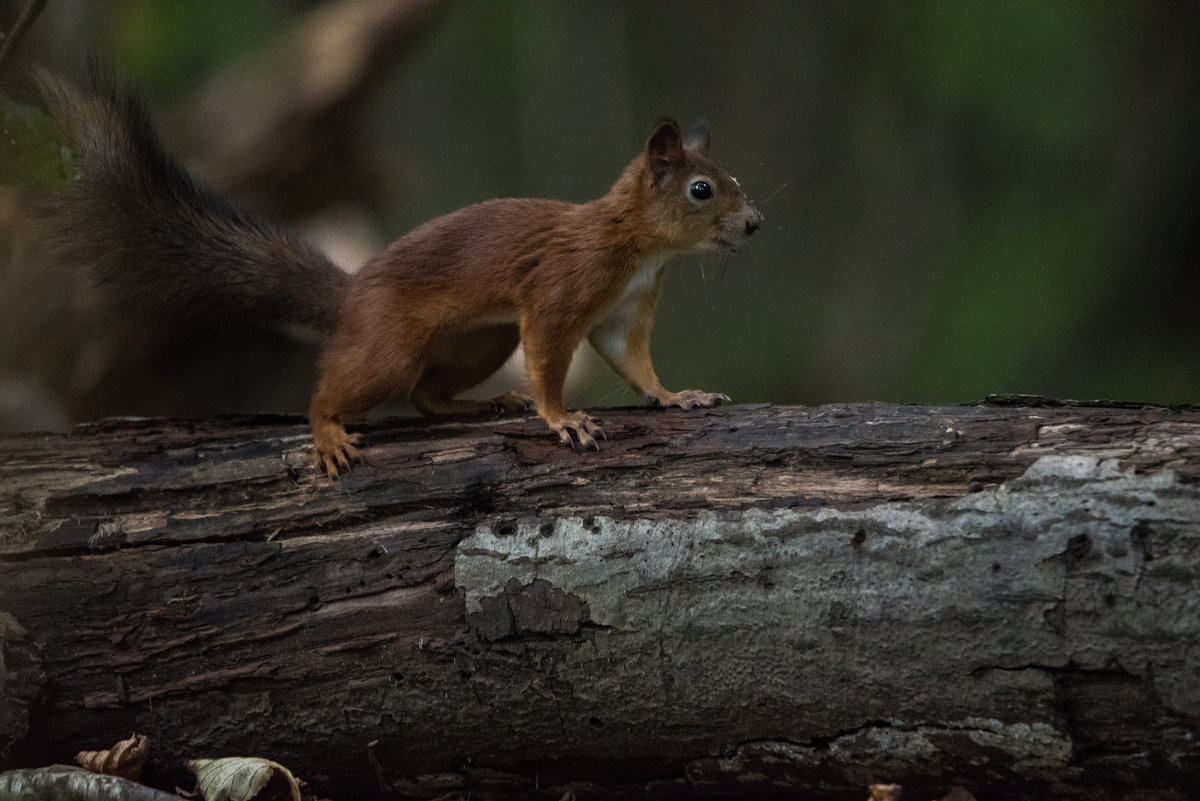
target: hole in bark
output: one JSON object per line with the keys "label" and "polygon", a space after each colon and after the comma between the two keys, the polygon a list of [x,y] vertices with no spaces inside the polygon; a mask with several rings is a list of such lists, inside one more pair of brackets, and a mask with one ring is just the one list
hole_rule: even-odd
{"label": "hole in bark", "polygon": [[856,548],[860,548],[865,541],[866,537],[865,529],[860,528],[853,534],[851,541],[851,545]]}
{"label": "hole in bark", "polygon": [[1130,538],[1133,545],[1141,554],[1144,561],[1147,562],[1154,560],[1154,556],[1151,551],[1150,546],[1150,540],[1153,535],[1153,531],[1149,526],[1144,523],[1138,523],[1131,528],[1130,533]]}
{"label": "hole in bark", "polygon": [[991,566],[992,572],[996,573],[1001,571],[1001,566],[998,562],[993,562]]}
{"label": "hole in bark", "polygon": [[757,573],[756,580],[758,585],[768,590],[773,588],[775,585],[772,579],[771,567],[764,567]]}
{"label": "hole in bark", "polygon": [[504,537],[515,535],[517,531],[517,525],[515,520],[505,520],[498,523],[496,527],[496,532],[497,536]]}
{"label": "hole in bark", "polygon": [[539,536],[544,538],[552,535],[554,531],[554,523],[549,521],[542,523],[539,527]]}
{"label": "hole in bark", "polygon": [[599,718],[592,716],[589,720],[589,724],[594,727],[598,728],[603,727],[603,722]]}
{"label": "hole in bark", "polygon": [[1079,534],[1070,538],[1067,542],[1065,554],[1069,563],[1074,564],[1088,557],[1092,552],[1092,543],[1090,537],[1086,534]]}
{"label": "hole in bark", "polygon": [[494,488],[483,481],[477,480],[468,483],[464,489],[464,498],[460,512],[464,517],[475,513],[486,514],[493,512],[496,508],[494,493]]}

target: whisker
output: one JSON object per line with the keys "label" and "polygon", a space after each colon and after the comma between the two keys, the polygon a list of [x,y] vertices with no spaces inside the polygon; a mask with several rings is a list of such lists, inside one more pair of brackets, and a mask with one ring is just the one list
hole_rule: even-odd
{"label": "whisker", "polygon": [[611,389],[603,394],[598,398],[598,404],[606,406],[610,405],[613,400],[621,397],[626,389],[625,385],[620,382],[614,382],[610,384]]}
{"label": "whisker", "polygon": [[764,205],[769,203],[785,189],[789,186],[789,182],[784,182],[775,190],[759,202]]}

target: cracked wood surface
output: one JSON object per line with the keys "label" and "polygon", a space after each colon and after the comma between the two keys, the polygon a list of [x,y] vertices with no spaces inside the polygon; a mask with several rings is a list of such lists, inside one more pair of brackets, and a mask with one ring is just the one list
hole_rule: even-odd
{"label": "cracked wood surface", "polygon": [[1034,406],[918,407],[872,404],[795,407],[739,406],[699,412],[607,410],[597,415],[610,439],[597,454],[562,449],[535,417],[446,422],[392,421],[365,426],[367,462],[335,485],[313,474],[306,427],[290,418],[105,422],[62,436],[0,436],[0,749],[6,767],[51,763],[142,731],[153,739],[151,770],[172,785],[185,757],[255,754],[280,760],[332,798],[372,797],[380,779],[403,797],[429,798],[457,788],[495,797],[657,797],[861,798],[868,781],[900,781],[919,798],[965,782],[989,798],[1187,798],[1200,767],[1200,410],[1042,402]]}

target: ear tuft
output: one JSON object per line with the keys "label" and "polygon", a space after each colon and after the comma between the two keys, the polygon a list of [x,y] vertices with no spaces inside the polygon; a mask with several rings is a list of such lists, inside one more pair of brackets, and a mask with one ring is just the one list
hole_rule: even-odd
{"label": "ear tuft", "polygon": [[655,186],[659,185],[670,175],[673,165],[681,158],[683,150],[682,133],[677,123],[673,119],[665,118],[659,121],[646,146],[647,162],[654,178]]}
{"label": "ear tuft", "polygon": [[711,135],[707,120],[700,118],[695,124],[689,133],[684,143],[684,148],[689,152],[703,157],[707,156],[711,140]]}

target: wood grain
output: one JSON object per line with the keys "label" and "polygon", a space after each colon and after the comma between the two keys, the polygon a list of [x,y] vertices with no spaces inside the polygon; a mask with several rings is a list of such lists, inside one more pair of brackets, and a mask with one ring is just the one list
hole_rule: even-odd
{"label": "wood grain", "polygon": [[331,798],[374,797],[379,776],[400,797],[430,798],[455,789],[495,797],[715,798],[724,797],[861,798],[868,781],[900,781],[917,799],[965,783],[987,798],[1186,798],[1200,765],[1200,410],[1009,398],[988,405],[941,407],[853,404],[816,407],[737,406],[699,412],[606,410],[596,415],[609,437],[599,453],[570,452],[533,417],[444,422],[394,420],[363,426],[366,462],[336,484],[314,474],[303,421],[287,418],[105,422],[64,435],[0,437],[0,743],[6,768],[48,764],[141,732],[153,740],[147,780],[181,781],[183,758],[254,754],[278,760]]}

